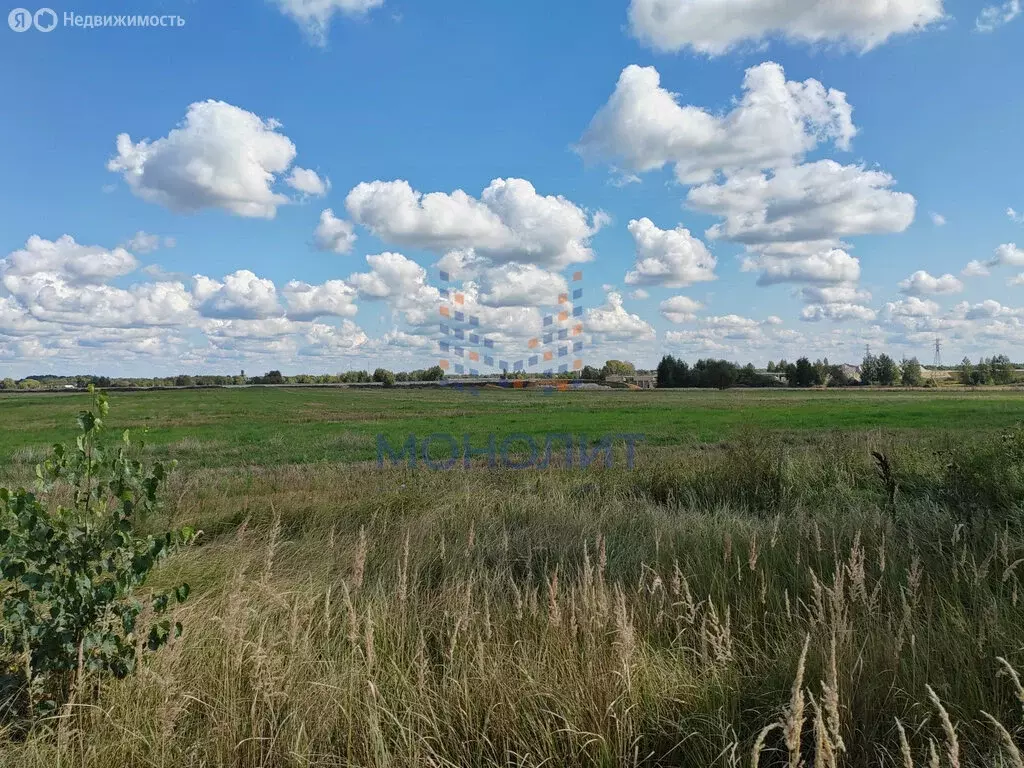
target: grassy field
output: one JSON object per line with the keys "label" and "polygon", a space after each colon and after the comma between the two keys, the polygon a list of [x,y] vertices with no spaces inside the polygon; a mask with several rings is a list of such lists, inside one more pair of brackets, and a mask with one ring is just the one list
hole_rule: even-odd
{"label": "grassy field", "polygon": [[[155,587],[188,580],[194,595],[178,613],[186,632],[127,681],[102,681],[64,708],[59,718],[0,744],[1,766],[267,766],[685,766],[689,767],[1020,766],[1024,740],[1024,689],[1012,669],[1024,671],[1024,430],[1024,396],[1016,392],[575,392],[571,393],[245,389],[113,395],[109,427],[147,428],[150,454],[181,459],[156,528],[192,523],[205,531],[195,547],[163,566]],[[636,469],[422,471],[374,465],[376,433],[401,438],[441,431],[459,434],[644,433]],[[84,396],[0,396],[0,473],[21,480],[49,443],[69,439]]]}
{"label": "grassy field", "polygon": [[[118,427],[146,431],[144,439],[159,453],[171,455],[188,468],[368,461],[376,458],[376,434],[384,434],[396,447],[411,433],[423,438],[436,431],[469,436],[482,447],[488,434],[644,434],[649,446],[683,446],[727,440],[753,428],[807,435],[830,430],[913,433],[964,432],[977,433],[1001,429],[1024,420],[1024,392],[1003,390],[941,392],[830,390],[737,390],[722,392],[689,390],[577,392],[510,391],[497,388],[474,393],[452,390],[245,389],[165,391],[116,394]],[[89,404],[88,394],[62,395],[0,395],[0,462],[33,465],[49,445],[66,438],[79,410]]]}

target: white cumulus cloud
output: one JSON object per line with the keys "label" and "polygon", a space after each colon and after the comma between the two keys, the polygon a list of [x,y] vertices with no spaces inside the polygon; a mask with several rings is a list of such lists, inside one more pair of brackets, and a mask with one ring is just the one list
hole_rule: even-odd
{"label": "white cumulus cloud", "polygon": [[908,295],[915,296],[959,293],[964,290],[963,282],[951,274],[947,274],[937,277],[923,270],[918,270],[906,279],[900,282],[899,286],[902,292]]}
{"label": "white cumulus cloud", "polygon": [[868,322],[875,320],[877,313],[872,309],[866,306],[850,302],[835,302],[823,304],[812,304],[807,306],[802,310],[801,319],[810,322],[815,322],[823,320],[829,320],[837,322],[848,320],[854,320]]}
{"label": "white cumulus cloud", "polygon": [[201,275],[194,276],[193,294],[196,299],[200,313],[205,317],[218,319],[263,320],[283,315],[278,298],[276,287],[271,280],[259,277],[250,271],[242,269],[228,275],[221,281]]}
{"label": "white cumulus cloud", "polygon": [[314,233],[314,246],[321,251],[328,251],[340,254],[346,254],[351,252],[357,239],[353,224],[349,221],[338,219],[331,208],[322,211],[317,228]]}
{"label": "white cumulus cloud", "polygon": [[631,0],[629,11],[630,28],[635,37],[658,50],[675,51],[686,49],[709,55],[720,55],[743,43],[757,43],[767,38],[776,36],[803,43],[835,43],[867,51],[884,43],[893,36],[917,31],[944,18],[943,0]]}
{"label": "white cumulus cloud", "polygon": [[719,184],[708,184],[692,188],[688,195],[688,203],[698,210],[724,217],[724,221],[711,227],[707,233],[708,238],[729,240],[749,245],[819,241],[837,242],[840,237],[859,235],[902,232],[912,223],[917,203],[912,195],[890,190],[895,181],[889,174],[853,165],[843,166],[829,159],[797,166],[778,169],[773,175],[758,174],[734,176]]}
{"label": "white cumulus cloud", "polygon": [[670,298],[662,302],[659,308],[662,315],[671,322],[676,323],[693,322],[696,318],[696,313],[703,308],[703,304],[687,296],[678,295]]}
{"label": "white cumulus cloud", "polygon": [[626,274],[625,281],[631,285],[660,285],[672,288],[686,287],[698,282],[715,280],[716,260],[701,240],[693,236],[688,229],[680,226],[673,230],[661,230],[647,217],[629,222],[628,229],[634,240],[636,248],[636,261],[632,270]]}
{"label": "white cumulus cloud", "polygon": [[274,218],[278,207],[290,199],[273,188],[281,180],[311,187],[311,172],[298,169],[298,176],[284,177],[296,156],[296,147],[288,137],[279,132],[280,124],[222,101],[209,100],[190,104],[183,122],[165,137],[152,141],[143,139],[135,143],[126,132],[117,137],[117,155],[108,162],[108,170],[120,173],[134,193],[145,200],[163,205],[175,211],[188,213],[207,208],[218,208],[242,217]]}
{"label": "white cumulus cloud", "polygon": [[782,283],[807,283],[830,284],[857,283],[860,276],[860,261],[841,249],[832,249],[824,252],[805,255],[783,256],[767,253],[744,259],[742,266],[743,271],[761,270],[762,274],[758,280],[758,285],[766,286]]}
{"label": "white cumulus cloud", "polygon": [[1015,243],[1006,243],[1001,245],[996,248],[994,258],[988,262],[988,266],[1008,266],[1017,267],[1024,266],[1024,249],[1019,248]]}
{"label": "white cumulus cloud", "polygon": [[1009,0],[999,5],[986,6],[981,11],[975,22],[975,29],[980,32],[991,32],[1015,19],[1022,11],[1022,0]]}
{"label": "white cumulus cloud", "polygon": [[981,277],[988,276],[990,272],[986,264],[978,260],[971,260],[964,268],[961,272],[961,277]]}
{"label": "white cumulus cloud", "polygon": [[286,184],[296,190],[310,196],[323,196],[330,190],[330,183],[329,179],[321,178],[314,170],[295,167],[285,181]]}
{"label": "white cumulus cloud", "polygon": [[843,92],[825,88],[818,80],[787,81],[782,67],[771,61],[747,69],[743,83],[744,95],[730,112],[720,116],[696,106],[681,106],[677,95],[661,87],[657,69],[632,65],[624,69],[609,101],[597,112],[577,148],[586,157],[611,161],[631,171],[646,172],[674,163],[677,178],[686,184],[710,181],[718,170],[773,168],[796,161],[824,140],[831,140],[841,149],[848,149],[856,131],[852,121],[852,110]]}
{"label": "white cumulus cloud", "polygon": [[274,0],[281,11],[299,24],[309,37],[312,42],[318,45],[325,45],[331,20],[336,13],[352,17],[362,16],[375,9],[384,5],[385,0]]}
{"label": "white cumulus cloud", "polygon": [[108,249],[100,246],[79,245],[70,235],[64,235],[55,241],[50,241],[34,234],[28,240],[24,248],[13,252],[0,262],[0,272],[5,278],[30,276],[44,274],[58,276],[66,282],[74,284],[94,284],[131,273],[138,267],[138,262],[134,256],[123,248]]}
{"label": "white cumulus cloud", "polygon": [[286,303],[288,318],[295,320],[312,320],[325,316],[354,317],[357,311],[355,303],[356,290],[341,280],[329,280],[322,284],[312,285],[300,281],[292,280],[281,290]]}
{"label": "white cumulus cloud", "polygon": [[557,268],[593,259],[589,241],[608,221],[603,213],[591,214],[562,196],[541,196],[529,181],[511,178],[493,180],[478,200],[461,190],[423,194],[413,189],[407,181],[361,183],[351,190],[345,204],[353,219],[387,242],[441,252],[464,249],[494,263],[517,262]]}
{"label": "white cumulus cloud", "polygon": [[624,310],[622,296],[615,292],[609,292],[606,297],[606,303],[600,307],[588,309],[586,313],[585,326],[589,333],[598,334],[606,341],[642,341],[653,340],[656,335],[652,326],[637,315]]}
{"label": "white cumulus cloud", "polygon": [[176,240],[172,237],[163,237],[140,230],[127,241],[122,246],[134,254],[148,254],[163,248],[172,248],[176,246]]}

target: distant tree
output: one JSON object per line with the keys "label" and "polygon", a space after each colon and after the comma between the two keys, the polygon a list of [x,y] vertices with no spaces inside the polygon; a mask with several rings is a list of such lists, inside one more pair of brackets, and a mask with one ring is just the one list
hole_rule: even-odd
{"label": "distant tree", "polygon": [[899,384],[900,378],[900,373],[899,368],[891,357],[883,353],[877,357],[877,383],[883,386],[893,386]]}
{"label": "distant tree", "polygon": [[628,362],[617,360],[607,360],[602,369],[602,373],[605,378],[610,375],[621,375],[626,376],[635,374],[636,370],[634,364]]}
{"label": "distant tree", "polygon": [[842,365],[830,365],[827,370],[827,382],[829,387],[843,387],[850,386],[854,381],[848,374]]}
{"label": "distant tree", "polygon": [[409,373],[405,372],[399,372],[395,374],[395,382],[407,382],[411,381]]}
{"label": "distant tree", "polygon": [[582,368],[580,376],[581,379],[591,381],[600,381],[603,379],[601,370],[591,365],[587,365]]}
{"label": "distant tree", "polygon": [[773,361],[769,360],[768,365],[767,363],[766,371],[770,373],[775,372],[775,364]]}
{"label": "distant tree", "polygon": [[958,368],[958,377],[961,384],[969,386],[974,383],[974,367],[969,358],[965,356]]}
{"label": "distant tree", "polygon": [[814,366],[807,357],[802,357],[797,360],[796,364],[786,370],[787,380],[790,386],[795,387],[810,387],[818,383],[818,373]]}
{"label": "distant tree", "polygon": [[999,355],[990,359],[991,378],[994,384],[1005,385],[1013,383],[1015,376],[1014,366],[1010,359],[1005,355]]}
{"label": "distant tree", "polygon": [[879,384],[878,362],[878,358],[869,354],[862,360],[861,371],[861,383],[865,385]]}
{"label": "distant tree", "polygon": [[382,368],[377,368],[373,374],[373,382],[380,383],[385,387],[392,387],[395,383],[395,375],[392,371]]}
{"label": "distant tree", "polygon": [[8,377],[0,381],[0,388],[5,390],[10,389],[17,389],[17,384],[14,379]]}
{"label": "distant tree", "polygon": [[271,385],[279,385],[285,383],[285,378],[279,370],[271,370],[262,377],[260,383]]}
{"label": "distant tree", "polygon": [[439,366],[435,365],[425,371],[424,381],[439,381],[443,380],[445,374],[443,369]]}
{"label": "distant tree", "polygon": [[748,363],[747,365],[739,369],[737,373],[736,385],[743,387],[760,387],[765,388],[779,386],[779,382],[774,377],[760,373],[756,370],[753,364]]}
{"label": "distant tree", "polygon": [[26,378],[18,382],[18,388],[27,390],[38,389],[41,387],[41,382],[37,380],[32,378]]}
{"label": "distant tree", "polygon": [[903,386],[912,387],[919,387],[924,385],[924,379],[921,365],[916,357],[908,359],[904,359],[901,364],[902,374],[902,382]]}
{"label": "distant tree", "polygon": [[[659,388],[670,388],[676,386],[674,379],[675,369],[678,363],[674,357],[670,355],[665,355],[658,365],[656,371],[656,386]],[[590,365],[584,368],[584,375],[589,367]]]}
{"label": "distant tree", "polygon": [[690,385],[702,388],[714,388],[722,390],[730,388],[736,384],[738,377],[738,369],[736,365],[726,360],[707,359],[698,361],[693,368],[691,379],[695,382]]}

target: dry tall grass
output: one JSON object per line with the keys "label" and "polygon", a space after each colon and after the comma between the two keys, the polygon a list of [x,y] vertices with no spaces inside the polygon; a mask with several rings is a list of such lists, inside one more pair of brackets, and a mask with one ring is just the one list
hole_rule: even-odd
{"label": "dry tall grass", "polygon": [[908,445],[884,445],[902,487],[893,508],[865,445],[828,436],[810,447],[748,446],[661,455],[636,472],[461,472],[432,474],[358,467],[315,466],[211,472],[180,478],[171,515],[205,527],[205,543],[169,565],[164,579],[189,579],[197,595],[180,616],[186,633],[130,680],[85,686],[58,719],[2,745],[0,764],[15,766],[459,766],[805,766],[1022,766],[1024,693],[1017,670],[1024,667],[1024,611],[1019,596],[1024,537],[1019,514],[978,517],[923,491],[944,462]]}

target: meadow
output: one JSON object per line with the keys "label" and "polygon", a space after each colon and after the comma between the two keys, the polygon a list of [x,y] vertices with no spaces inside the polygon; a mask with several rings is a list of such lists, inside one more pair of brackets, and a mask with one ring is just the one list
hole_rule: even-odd
{"label": "meadow", "polygon": [[[1024,392],[742,391],[568,392],[294,389],[239,389],[113,394],[109,430],[145,431],[148,457],[179,459],[154,529],[191,523],[204,531],[195,546],[162,566],[152,587],[188,581],[193,595],[177,612],[185,631],[125,681],[96,680],[51,719],[28,730],[0,729],[0,765],[7,766],[626,766],[895,766],[1003,766],[1021,768],[1024,733],[1024,616]],[[460,434],[643,433],[635,467],[511,471],[477,466],[442,473],[376,464],[376,433],[394,440],[436,432]],[[50,443],[69,440],[85,396],[0,395],[0,485],[27,481]]]}

